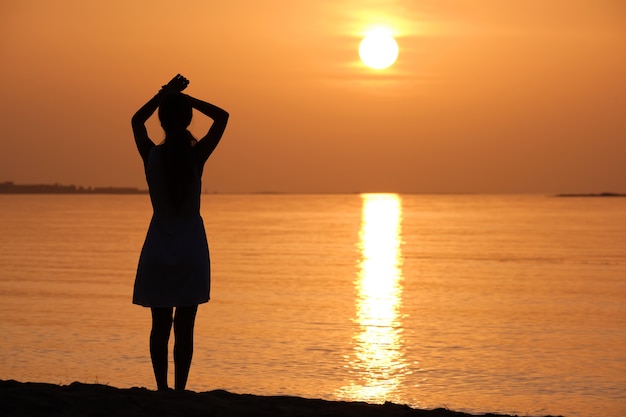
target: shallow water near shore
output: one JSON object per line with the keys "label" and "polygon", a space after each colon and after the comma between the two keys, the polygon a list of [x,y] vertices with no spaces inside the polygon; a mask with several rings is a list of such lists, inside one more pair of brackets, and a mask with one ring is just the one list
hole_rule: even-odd
{"label": "shallow water near shore", "polygon": [[[531,415],[622,416],[626,407],[626,199],[523,196],[354,194],[350,195],[203,195],[202,210],[210,245],[213,271],[212,301],[200,307],[196,327],[196,347],[188,388],[197,391],[220,389],[262,395],[290,395],[336,400],[390,401],[422,408],[446,407],[460,411]],[[105,383],[119,387],[154,386],[147,343],[150,320],[149,310],[130,304],[135,267],[151,213],[147,195],[1,195],[0,200],[0,343],[0,378],[66,384],[76,381]]]}

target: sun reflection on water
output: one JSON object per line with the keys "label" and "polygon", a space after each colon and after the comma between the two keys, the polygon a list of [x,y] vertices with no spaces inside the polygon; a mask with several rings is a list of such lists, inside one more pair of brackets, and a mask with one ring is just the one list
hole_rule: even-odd
{"label": "sun reflection on water", "polygon": [[354,354],[348,358],[350,368],[353,375],[349,385],[340,390],[342,395],[354,400],[383,401],[390,399],[390,395],[401,383],[403,378],[409,371],[403,352],[402,329],[401,316],[399,311],[402,300],[402,270],[401,241],[402,206],[401,197],[395,194],[363,194],[362,219],[358,245],[361,255],[359,272],[354,284],[357,292],[355,321],[359,326],[354,335]]}

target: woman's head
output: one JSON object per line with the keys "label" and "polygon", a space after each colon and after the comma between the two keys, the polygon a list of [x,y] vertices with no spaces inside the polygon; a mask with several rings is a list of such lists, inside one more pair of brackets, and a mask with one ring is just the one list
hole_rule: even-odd
{"label": "woman's head", "polygon": [[164,95],[161,100],[158,111],[158,114],[161,125],[166,133],[173,133],[186,130],[190,123],[192,118],[192,108],[191,104],[186,96],[177,92],[171,92]]}

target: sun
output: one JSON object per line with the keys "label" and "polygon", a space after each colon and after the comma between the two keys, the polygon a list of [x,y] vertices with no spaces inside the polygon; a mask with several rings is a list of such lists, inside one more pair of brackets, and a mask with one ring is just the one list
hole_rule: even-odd
{"label": "sun", "polygon": [[363,63],[370,68],[378,70],[384,69],[390,67],[397,59],[399,51],[398,45],[391,33],[391,31],[385,28],[376,28],[367,32],[364,37],[359,46],[359,55]]}

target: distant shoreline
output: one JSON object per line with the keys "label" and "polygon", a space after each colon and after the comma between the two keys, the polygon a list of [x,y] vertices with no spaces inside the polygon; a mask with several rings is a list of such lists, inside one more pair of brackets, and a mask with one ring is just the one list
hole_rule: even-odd
{"label": "distant shoreline", "polygon": [[626,197],[626,194],[619,193],[603,192],[603,193],[571,194],[557,194],[556,197]]}
{"label": "distant shoreline", "polygon": [[[148,189],[142,189],[134,187],[86,187],[73,185],[53,184],[16,184],[11,181],[0,182],[0,194],[148,194]],[[236,192],[232,193],[228,192],[213,192],[204,190],[201,194],[239,194],[264,195],[316,194],[366,194],[371,192],[315,192],[309,193],[273,191],[266,191]],[[626,193],[601,192],[603,193],[569,193],[553,194],[552,197],[574,197],[583,198],[594,197],[599,198],[610,197],[626,197]],[[438,195],[483,195],[483,193],[424,193],[424,195],[429,195],[433,194]],[[423,193],[404,193],[401,192],[397,194],[421,194]],[[379,193],[395,193],[382,191]]]}
{"label": "distant shoreline", "polygon": [[0,194],[147,194],[147,190],[131,187],[85,187],[73,185],[49,184],[15,184],[12,182],[9,181],[0,183]]}

